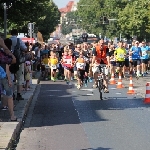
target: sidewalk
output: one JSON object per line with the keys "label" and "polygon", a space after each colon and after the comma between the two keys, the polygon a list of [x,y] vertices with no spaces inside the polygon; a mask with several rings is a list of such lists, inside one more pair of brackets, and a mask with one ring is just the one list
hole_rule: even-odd
{"label": "sidewalk", "polygon": [[[13,142],[13,140],[15,140],[20,130],[22,123],[24,117],[27,112],[31,102],[34,95],[34,93],[39,82],[40,76],[40,72],[36,72],[34,76],[36,77],[33,80],[32,78],[32,83],[31,90],[26,92],[24,90],[23,95],[24,100],[16,101],[15,99],[15,109],[14,107],[15,115],[16,115],[18,119],[17,122],[9,122],[10,115],[9,114],[8,110],[6,111],[4,111],[0,109],[0,147],[1,150],[8,150],[8,148],[10,148]],[[2,107],[1,103],[0,105],[0,108]]]}

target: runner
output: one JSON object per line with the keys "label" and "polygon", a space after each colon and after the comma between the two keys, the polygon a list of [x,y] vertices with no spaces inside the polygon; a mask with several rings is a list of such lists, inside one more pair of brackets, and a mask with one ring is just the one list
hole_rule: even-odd
{"label": "runner", "polygon": [[120,46],[115,50],[114,54],[116,62],[116,66],[118,71],[121,76],[123,72],[122,73],[123,69],[123,68],[125,64],[126,51],[124,47],[123,48],[123,43],[124,42],[120,41],[118,46]]}

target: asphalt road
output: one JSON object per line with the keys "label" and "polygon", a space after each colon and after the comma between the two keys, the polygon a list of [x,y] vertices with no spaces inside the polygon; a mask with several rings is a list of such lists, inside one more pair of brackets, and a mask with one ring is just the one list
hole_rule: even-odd
{"label": "asphalt road", "polygon": [[138,95],[127,95],[127,88],[117,90],[115,85],[109,87],[111,93],[107,94],[104,94],[104,101],[99,100],[99,94],[97,89],[93,89],[91,82],[87,88],[82,88],[81,90],[77,90],[75,86],[71,87],[62,82],[41,81],[41,85],[37,93],[37,97],[33,101],[29,115],[30,120],[28,120],[27,124],[21,134],[20,140],[16,150],[84,150],[150,150],[150,110],[149,105],[144,104],[142,98]]}
{"label": "asphalt road", "polygon": [[74,43],[74,41],[70,41],[65,38],[61,38],[59,41],[60,43],[65,45],[70,43]]}

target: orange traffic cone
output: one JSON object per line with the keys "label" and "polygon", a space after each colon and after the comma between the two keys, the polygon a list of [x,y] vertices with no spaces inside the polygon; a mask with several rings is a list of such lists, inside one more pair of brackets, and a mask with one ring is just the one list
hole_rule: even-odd
{"label": "orange traffic cone", "polygon": [[119,78],[117,86],[117,88],[123,88],[121,76],[120,72],[119,74]]}
{"label": "orange traffic cone", "polygon": [[134,89],[133,91],[133,86],[132,77],[130,77],[129,89],[127,93],[128,94],[135,94]]}
{"label": "orange traffic cone", "polygon": [[150,83],[149,81],[146,85],[146,92],[145,96],[144,103],[150,103]]}
{"label": "orange traffic cone", "polygon": [[111,83],[112,85],[116,84],[116,82],[114,78],[114,73],[112,73],[110,81],[110,85]]}

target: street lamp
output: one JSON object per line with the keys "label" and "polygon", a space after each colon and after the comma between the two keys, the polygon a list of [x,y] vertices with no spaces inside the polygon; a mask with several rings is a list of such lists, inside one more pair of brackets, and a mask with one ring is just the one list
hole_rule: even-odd
{"label": "street lamp", "polygon": [[11,2],[10,5],[8,3],[8,7],[6,3],[3,4],[4,12],[4,38],[8,37],[7,36],[7,8],[9,8],[13,5],[12,4]]}
{"label": "street lamp", "polygon": [[7,34],[7,7],[6,3],[3,4],[4,10],[4,38],[6,38]]}

